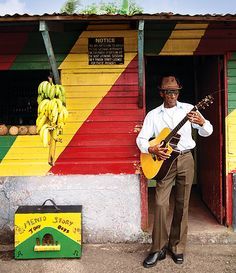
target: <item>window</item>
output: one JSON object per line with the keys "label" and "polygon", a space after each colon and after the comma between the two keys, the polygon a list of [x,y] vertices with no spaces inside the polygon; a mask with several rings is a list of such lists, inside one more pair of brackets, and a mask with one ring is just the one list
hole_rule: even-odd
{"label": "window", "polygon": [[1,96],[0,103],[0,124],[4,124],[8,127],[15,125],[15,126],[28,125],[35,125],[36,120],[37,116],[37,106],[38,108],[37,99],[38,91],[37,91],[39,83],[44,80],[47,80],[50,72],[45,70],[35,70],[13,71],[10,70],[6,71],[0,71],[0,80],[1,84],[0,91]]}

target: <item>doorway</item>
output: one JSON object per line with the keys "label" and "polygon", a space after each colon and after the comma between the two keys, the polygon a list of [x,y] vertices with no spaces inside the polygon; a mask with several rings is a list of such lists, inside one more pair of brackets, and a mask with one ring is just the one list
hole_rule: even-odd
{"label": "doorway", "polygon": [[[159,94],[158,87],[163,76],[170,75],[175,75],[179,80],[183,87],[180,93],[179,100],[185,102],[195,105],[208,94],[213,94],[214,100],[213,106],[208,107],[200,111],[206,119],[210,120],[214,128],[213,134],[208,138],[199,137],[196,132],[192,134],[197,144],[193,152],[195,160],[195,175],[192,196],[194,200],[194,204],[199,203],[199,207],[203,208],[205,207],[209,214],[220,224],[224,224],[225,190],[225,182],[222,173],[224,173],[223,143],[224,133],[224,107],[225,103],[224,98],[224,73],[223,60],[224,56],[208,55],[210,56],[164,56],[146,57],[145,63],[146,65],[146,111],[153,109],[163,103]],[[149,203],[153,195],[153,181],[151,181],[149,189]]]}

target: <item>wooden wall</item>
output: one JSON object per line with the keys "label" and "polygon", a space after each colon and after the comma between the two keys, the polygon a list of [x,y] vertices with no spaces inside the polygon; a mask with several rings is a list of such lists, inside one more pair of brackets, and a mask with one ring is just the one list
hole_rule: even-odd
{"label": "wooden wall", "polygon": [[231,172],[235,172],[236,170],[236,53],[234,52],[229,54],[229,58],[227,64],[227,76],[228,98],[228,114],[226,120],[226,164],[227,174]]}
{"label": "wooden wall", "polygon": [[[137,31],[132,29],[127,25],[121,24],[90,26],[84,31],[59,33],[50,33],[53,47],[61,75],[62,83],[66,87],[67,101],[67,107],[69,111],[69,118],[64,130],[63,143],[58,143],[56,153],[57,160],[55,166],[51,168],[47,162],[48,148],[43,148],[39,136],[19,136],[15,137],[9,136],[0,137],[1,156],[0,167],[0,176],[45,175],[49,173],[58,174],[69,174],[134,173],[138,171],[137,163],[139,158],[139,153],[135,141],[140,125],[143,119],[143,110],[138,109],[138,74],[137,51]],[[10,34],[4,32],[0,33],[0,48],[5,49],[1,51],[0,70],[12,69],[21,70],[50,69],[41,35],[35,27],[22,32],[18,29]],[[124,65],[88,65],[88,37],[124,37]]]}
{"label": "wooden wall", "polygon": [[[90,26],[87,30],[82,33],[64,62],[60,66],[62,78],[62,82],[65,86],[67,91],[67,103],[70,113],[69,121],[65,130],[67,146],[60,155],[55,166],[50,171],[54,173],[66,174],[67,173],[93,174],[108,173],[135,173],[139,155],[135,140],[137,135],[137,126],[139,126],[143,118],[143,110],[138,109],[138,74],[137,51],[137,32],[124,25],[115,25],[116,29],[110,26],[100,26],[100,31],[97,26]],[[88,65],[88,38],[94,37],[124,37],[124,64],[116,65]]]}

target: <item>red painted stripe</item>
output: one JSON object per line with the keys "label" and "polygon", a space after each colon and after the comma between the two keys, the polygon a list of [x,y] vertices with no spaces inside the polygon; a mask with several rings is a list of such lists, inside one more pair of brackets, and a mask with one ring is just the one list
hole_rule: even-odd
{"label": "red painted stripe", "polygon": [[133,174],[137,168],[135,167],[138,163],[138,161],[130,160],[124,160],[118,161],[116,158],[114,161],[108,160],[88,160],[86,163],[84,160],[80,161],[70,160],[67,161],[64,159],[57,162],[56,161],[56,166],[53,167],[50,172],[54,173],[55,175],[55,171],[56,169],[58,175],[73,174],[105,174],[109,173],[116,174],[124,173],[129,174]]}
{"label": "red painted stripe", "polygon": [[[61,154],[56,162],[55,166],[51,168],[50,172],[57,174],[92,174],[111,173],[115,174],[122,173],[127,173],[131,174],[135,172],[139,156],[139,152],[136,146],[136,141],[137,132],[135,132],[135,126],[141,122],[143,118],[143,114],[142,110],[138,109],[137,104],[138,96],[137,89],[138,80],[137,82],[138,69],[136,74],[123,72],[108,93],[94,110],[77,132],[65,150]],[[128,65],[127,70],[131,67],[137,67],[137,57]],[[123,109],[114,109],[113,104],[125,105]],[[127,104],[133,104],[133,109],[127,110]],[[104,109],[104,107],[109,109]]]}
{"label": "red painted stripe", "polygon": [[[133,142],[137,134],[130,134],[127,130],[127,133],[120,134],[119,132],[116,133],[114,129],[114,131],[108,134],[97,134],[93,136],[90,132],[90,134],[83,134],[83,129],[77,132],[74,138],[71,142],[69,146],[83,147],[84,146],[97,146],[97,149],[102,149],[102,147],[107,146],[119,145],[118,146],[130,145],[134,144]],[[118,127],[116,130],[119,130]]]}
{"label": "red painted stripe", "polygon": [[228,226],[232,226],[233,220],[233,206],[232,202],[233,198],[233,173],[229,173],[226,177],[226,216],[225,214],[226,218],[225,220],[226,222],[225,224]]}
{"label": "red painted stripe", "polygon": [[77,146],[79,147],[67,147],[68,151],[69,152],[64,155],[64,159],[83,160],[87,161],[93,159],[94,159],[96,153],[96,158],[99,159],[105,159],[103,158],[109,159],[107,158],[114,159],[122,159],[127,158],[125,159],[136,158],[139,154],[139,153],[138,149],[133,146],[113,147],[112,152],[109,146],[107,147],[102,147],[102,153],[98,153],[97,150],[97,146],[84,147],[86,146],[81,147]]}
{"label": "red painted stripe", "polygon": [[12,65],[16,57],[22,50],[27,41],[28,35],[29,34],[25,32],[23,33],[1,33],[0,46],[0,70],[9,70]]}
{"label": "red painted stripe", "polygon": [[195,55],[202,54],[220,54],[225,53],[228,51],[234,51],[236,47],[236,41],[235,37],[236,33],[236,24],[232,21],[228,26],[223,23],[216,22],[218,23],[210,23],[206,30],[204,35],[194,53]]}
{"label": "red painted stripe", "polygon": [[[81,130],[82,130],[83,134],[101,134],[101,133],[105,134],[113,132],[116,132],[117,128],[119,128],[119,133],[125,133],[127,134],[127,128],[131,128],[129,132],[128,130],[128,133],[132,133],[131,134],[135,132],[135,127],[137,124],[137,122],[135,121],[131,121],[125,122],[127,121],[121,122],[115,122],[115,123],[112,121],[105,122],[101,122],[97,121],[99,122],[93,122],[92,126],[82,126]],[[88,123],[92,121],[86,121]],[[78,130],[77,134],[79,132]]]}

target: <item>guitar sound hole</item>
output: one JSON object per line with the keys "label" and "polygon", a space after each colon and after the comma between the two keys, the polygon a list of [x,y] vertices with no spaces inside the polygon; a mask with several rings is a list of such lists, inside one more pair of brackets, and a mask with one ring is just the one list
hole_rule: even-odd
{"label": "guitar sound hole", "polygon": [[153,154],[152,153],[152,158],[155,162],[157,160],[157,156]]}

